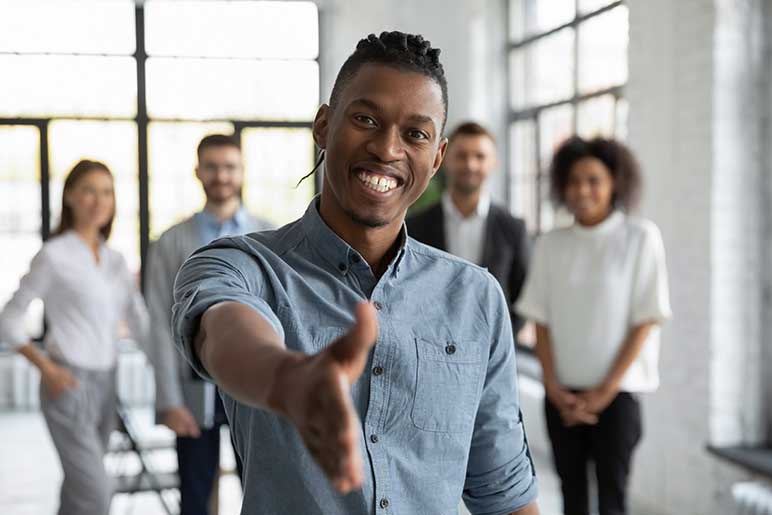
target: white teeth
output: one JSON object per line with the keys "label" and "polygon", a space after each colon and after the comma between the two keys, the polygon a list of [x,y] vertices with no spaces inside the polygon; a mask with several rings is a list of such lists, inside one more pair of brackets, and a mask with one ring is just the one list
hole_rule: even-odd
{"label": "white teeth", "polygon": [[357,174],[358,179],[369,188],[379,192],[386,192],[397,187],[397,181],[390,177],[376,175],[367,173],[363,171]]}

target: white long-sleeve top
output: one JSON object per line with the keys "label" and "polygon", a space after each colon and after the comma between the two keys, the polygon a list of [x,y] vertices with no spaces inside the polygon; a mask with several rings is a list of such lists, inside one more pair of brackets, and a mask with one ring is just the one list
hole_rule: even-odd
{"label": "white long-sleeve top", "polygon": [[31,262],[30,270],[21,280],[18,289],[0,313],[0,340],[16,349],[29,342],[30,338],[26,332],[24,320],[26,311],[31,301],[39,298],[44,302],[47,327],[44,342],[48,353],[51,357],[82,368],[97,370],[108,370],[116,365],[119,323],[126,322],[134,339],[144,346],[149,325],[147,309],[124,258],[121,254],[101,243],[98,263],[87,243],[72,230],[47,241]]}

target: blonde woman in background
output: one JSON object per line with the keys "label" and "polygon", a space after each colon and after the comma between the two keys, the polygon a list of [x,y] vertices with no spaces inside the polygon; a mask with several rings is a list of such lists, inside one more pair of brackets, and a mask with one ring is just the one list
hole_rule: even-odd
{"label": "blonde woman in background", "polygon": [[[148,327],[148,317],[145,306],[123,256],[105,244],[110,234],[116,206],[113,177],[107,166],[100,162],[81,160],[69,173],[64,184],[60,225],[33,259],[28,273],[21,279],[18,290],[0,313],[0,340],[9,344],[38,368],[41,374],[40,401],[43,414],[62,465],[64,477],[61,487],[59,515],[107,515],[112,495],[110,480],[105,471],[103,459],[116,416],[116,397],[115,374],[119,322],[125,321],[135,339],[143,343]],[[25,331],[24,318],[28,305],[36,297],[44,301],[47,325],[44,353],[34,345]]]}

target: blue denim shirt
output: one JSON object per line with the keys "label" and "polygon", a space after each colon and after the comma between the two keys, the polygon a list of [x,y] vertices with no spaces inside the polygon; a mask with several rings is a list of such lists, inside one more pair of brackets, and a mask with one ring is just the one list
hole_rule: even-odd
{"label": "blue denim shirt", "polygon": [[473,515],[505,515],[536,500],[537,484],[519,408],[513,340],[507,306],[497,281],[482,268],[408,238],[403,228],[401,249],[379,280],[361,256],[322,222],[316,198],[301,219],[277,230],[218,240],[189,257],[176,279],[173,324],[177,346],[202,376],[209,378],[191,348],[201,315],[212,305],[226,300],[247,304],[268,320],[290,349],[314,354],[350,328],[356,303],[370,298],[378,308],[379,335],[364,372],[352,388],[352,400],[362,422],[360,445],[366,468],[363,488],[344,496],[337,493],[305,448],[298,433],[287,420],[268,411],[244,405],[222,393],[236,447],[245,465],[243,514],[293,514],[346,515],[360,514],[443,515],[456,513],[461,496]]}

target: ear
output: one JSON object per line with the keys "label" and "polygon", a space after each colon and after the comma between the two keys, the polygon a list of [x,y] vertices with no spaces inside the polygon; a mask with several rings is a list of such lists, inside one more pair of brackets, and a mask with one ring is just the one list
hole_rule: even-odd
{"label": "ear", "polygon": [[331,112],[329,105],[323,103],[319,108],[316,114],[313,124],[312,132],[315,143],[321,149],[326,149],[329,126],[329,119]]}
{"label": "ear", "polygon": [[447,149],[448,143],[448,139],[444,137],[441,140],[436,153],[432,169],[431,177],[433,177],[439,169],[442,162]]}

